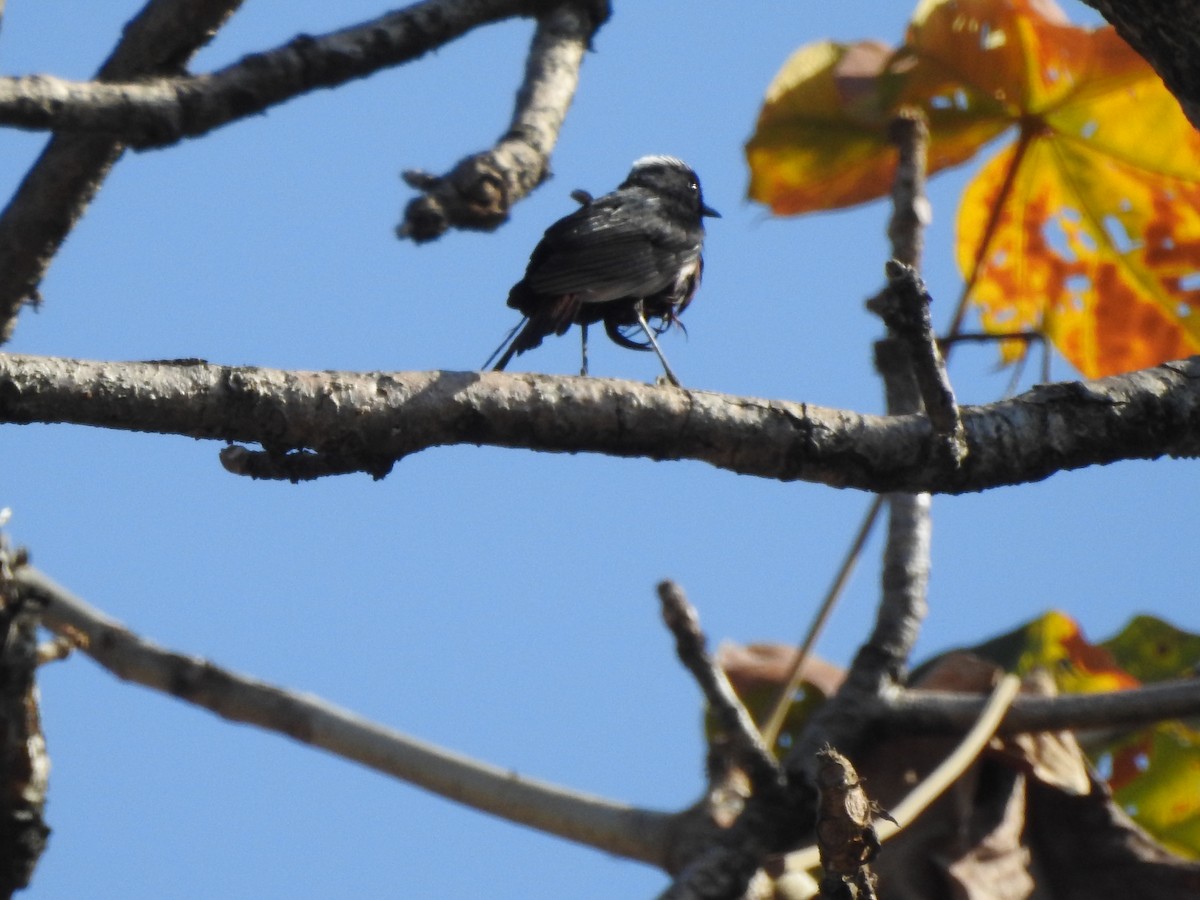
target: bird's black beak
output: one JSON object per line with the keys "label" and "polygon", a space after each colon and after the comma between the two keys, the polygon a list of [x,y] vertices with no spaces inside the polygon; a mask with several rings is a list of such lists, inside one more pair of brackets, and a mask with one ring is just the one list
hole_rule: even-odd
{"label": "bird's black beak", "polygon": [[701,206],[700,213],[702,217],[710,217],[721,218],[721,214],[707,205],[703,204]]}

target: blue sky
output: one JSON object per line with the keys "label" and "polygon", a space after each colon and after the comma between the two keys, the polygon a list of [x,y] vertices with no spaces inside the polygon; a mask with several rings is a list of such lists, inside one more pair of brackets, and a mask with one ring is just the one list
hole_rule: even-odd
{"label": "blue sky", "polygon": [[[798,639],[870,500],[858,492],[740,477],[703,466],[473,448],[433,449],[404,461],[381,483],[359,475],[294,486],[251,482],[224,473],[214,443],[62,426],[0,428],[6,471],[0,502],[14,511],[9,533],[49,575],[143,635],[242,672],[320,696],[407,733],[525,774],[656,809],[689,805],[703,787],[699,697],[657,618],[656,581],[671,576],[687,589],[713,642]],[[624,2],[598,37],[553,162],[555,174],[495,235],[453,234],[428,247],[398,242],[391,232],[410,193],[397,174],[410,166],[439,171],[494,140],[507,124],[532,25],[518,21],[478,31],[415,64],[303,98],[174,149],[125,156],[60,254],[43,286],[44,308],[23,314],[11,351],[99,359],[205,358],[214,362],[310,369],[474,369],[515,322],[503,301],[546,225],[574,207],[570,190],[608,191],[647,152],[680,155],[700,173],[707,201],[725,216],[710,223],[704,287],[686,315],[690,336],[667,335],[664,348],[686,386],[876,412],[882,405],[869,354],[880,329],[862,304],[881,285],[887,208],[881,203],[827,216],[774,221],[746,201],[743,150],[769,79],[796,46],[822,37],[899,39],[909,11],[903,4],[708,4]],[[484,816],[269,733],[239,726],[113,678],[81,655],[42,673],[44,723],[54,766],[48,819],[55,830],[28,897],[226,898],[650,896],[667,883],[661,873]],[[980,641],[1055,607],[1077,616],[1092,637],[1106,637],[1141,610],[1198,628],[1192,534],[1200,484],[1193,463],[1128,463],[1052,477],[1041,484],[935,501],[931,611],[917,657]],[[10,3],[0,36],[3,73],[88,77],[139,4]],[[260,2],[243,9],[193,67],[206,71],[304,32],[320,33],[378,15],[370,3]],[[936,178],[925,266],[937,321],[947,322],[960,284],[950,256],[955,203],[970,168]],[[862,637],[878,592],[877,535],[818,652],[844,664]],[[991,349],[958,352],[950,372],[962,402],[988,403],[1005,390]],[[594,339],[590,356],[594,375],[653,380],[658,362]],[[42,135],[0,132],[0,186],[8,196],[44,142]],[[577,364],[577,340],[550,340],[511,368],[569,374]],[[1074,377],[1059,359],[1053,377]]]}

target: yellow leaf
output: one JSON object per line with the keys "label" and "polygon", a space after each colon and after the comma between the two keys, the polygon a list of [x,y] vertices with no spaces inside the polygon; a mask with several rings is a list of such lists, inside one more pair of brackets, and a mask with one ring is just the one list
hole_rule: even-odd
{"label": "yellow leaf", "polygon": [[[1042,330],[1081,372],[1092,377],[1140,368],[1200,352],[1200,291],[1187,282],[1200,268],[1200,140],[1153,72],[1130,65],[1130,49],[1107,43],[1123,79],[1100,92],[1095,85],[1055,101],[1060,104],[1024,124],[1019,142],[991,160],[965,193],[959,210],[957,258],[961,270],[973,285],[971,297],[981,310],[984,327],[991,331]],[[1005,346],[1006,361],[1022,354],[1024,344]],[[1098,56],[1087,56],[1094,72]]]}
{"label": "yellow leaf", "polygon": [[[1200,291],[1187,282],[1200,266],[1200,139],[1154,72],[1109,27],[1093,31],[1070,26],[1054,4],[1029,0],[933,0],[920,7],[909,30],[909,49],[920,60],[906,88],[910,100],[946,95],[943,82],[974,99],[965,109],[975,111],[988,102],[1020,128],[1017,143],[991,161],[964,194],[959,216],[957,259],[988,331],[1042,331],[1081,372],[1092,377],[1145,367],[1200,351]],[[1021,356],[1028,345],[1013,340],[1001,347],[1005,362]],[[937,103],[931,117],[962,118],[965,110]]]}
{"label": "yellow leaf", "polygon": [[1137,772],[1127,783],[1115,789],[1114,797],[1137,821],[1159,840],[1178,853],[1194,858],[1200,855],[1200,733],[1178,722],[1168,722],[1154,726],[1149,742],[1142,743],[1136,766]]}
{"label": "yellow leaf", "polygon": [[[1090,30],[1071,26],[1051,0],[923,0],[914,14],[904,45],[889,57],[878,44],[815,44],[796,53],[772,83],[747,153],[752,175],[749,195],[783,214],[850,205],[885,194],[896,163],[886,140],[886,125],[902,107],[920,107],[930,123],[929,171],[961,163],[997,134],[1015,125],[1018,140],[988,163],[966,192],[959,212],[956,257],[988,331],[1041,331],[1084,375],[1097,376],[1135,369],[1200,352],[1200,138],[1154,72],[1109,28]],[[1021,356],[1028,345],[1014,340],[1001,347],[1006,362]]]}
{"label": "yellow leaf", "polygon": [[775,213],[789,214],[842,207],[869,200],[887,191],[895,166],[894,153],[886,141],[885,127],[888,116],[879,107],[877,76],[891,51],[874,41],[845,46],[828,41],[803,47],[792,55],[771,84],[753,136],[746,149],[751,171],[750,197],[770,205]]}
{"label": "yellow leaf", "polygon": [[1087,642],[1075,620],[1063,613],[1053,610],[1025,627],[1027,646],[1017,667],[1020,673],[1036,666],[1050,671],[1059,689],[1067,693],[1084,693],[1122,689],[1137,686],[1138,682],[1118,666],[1110,653],[1102,647]]}

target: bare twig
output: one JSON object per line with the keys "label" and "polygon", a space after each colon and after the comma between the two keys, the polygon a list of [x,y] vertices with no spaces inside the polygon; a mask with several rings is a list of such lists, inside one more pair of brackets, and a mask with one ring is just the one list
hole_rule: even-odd
{"label": "bare twig", "polygon": [[77,83],[45,76],[0,79],[0,124],[59,129],[0,219],[0,343],[10,337],[21,304],[38,299],[37,287],[57,250],[126,146],[162,146],[202,134],[315,89],[333,87],[412,60],[482,24],[518,15],[538,15],[538,26],[511,128],[494,149],[463,161],[449,176],[420,181],[443,208],[419,210],[420,200],[409,208],[413,239],[433,238],[431,217],[459,227],[494,227],[504,220],[510,207],[545,178],[549,157],[576,85],[580,60],[594,32],[609,14],[607,0],[428,0],[368,22],[319,37],[303,36],[208,75],[179,75],[180,68],[240,4],[240,0],[151,0],[92,82]]}
{"label": "bare twig", "polygon": [[419,243],[435,239],[451,228],[492,230],[507,220],[510,208],[545,180],[549,170],[549,158],[575,92],[583,56],[595,33],[609,15],[608,0],[563,0],[539,16],[510,127],[493,148],[464,158],[445,175],[437,176],[421,171],[404,172],[405,181],[423,194],[409,202],[396,234]]}
{"label": "bare twig", "polygon": [[664,622],[675,638],[678,657],[697,681],[713,714],[728,737],[756,795],[780,791],[784,784],[783,773],[723,671],[707,653],[705,636],[700,627],[698,615],[679,585],[671,581],[664,581],[657,585]]}
{"label": "bare twig", "polygon": [[961,468],[928,457],[930,427],[923,416],[872,416],[800,403],[769,401],[596,378],[470,372],[380,373],[310,372],[193,363],[111,363],[11,354],[0,355],[0,423],[67,423],[260,444],[274,452],[333,451],[335,459],[346,459],[346,448],[364,448],[376,462],[447,444],[483,444],[558,452],[596,452],[615,456],[696,459],[733,472],[786,481],[803,480],[876,491],[904,490],[955,493],[1039,480],[1051,473],[1126,459],[1200,455],[1200,356],[1110,378],[1037,387],[1017,398],[961,411],[972,453]]}
{"label": "bare twig", "polygon": [[[110,135],[55,135],[27,174],[0,217],[0,345],[10,339],[22,304],[38,301],[38,286],[63,240],[86,209],[112,165],[118,160],[125,147]],[[178,70],[201,47],[208,42],[230,15],[240,6],[241,0],[151,0],[125,28],[119,43],[96,75],[99,80],[112,81]]]}
{"label": "bare twig", "polygon": [[691,854],[669,888],[660,895],[660,900],[733,900],[744,895],[748,884],[768,855],[792,846],[811,825],[813,818],[813,793],[805,786],[793,790],[721,670],[708,656],[696,613],[677,584],[666,580],[658,586],[665,621],[675,637],[679,658],[696,678],[725,733],[733,740],[739,762],[749,779],[752,788],[734,822],[727,828],[706,832],[688,850]]}
{"label": "bare twig", "polygon": [[820,606],[814,616],[809,628],[796,653],[786,681],[776,698],[763,730],[763,739],[768,747],[774,747],[803,677],[804,666],[836,603],[848,582],[883,504],[883,495],[877,495],[872,502]]}
{"label": "bare twig", "polygon": [[[830,706],[828,723],[839,725],[825,738],[845,751],[857,745],[861,723],[853,727],[854,709],[867,696],[878,696],[894,685],[907,660],[926,610],[930,541],[930,498],[927,492],[892,492],[887,498],[889,509],[888,534],[884,551],[881,598],[873,632],[856,656],[841,690]],[[915,274],[920,262],[924,228],[930,218],[924,189],[928,130],[922,114],[901,112],[891,124],[891,137],[898,147],[898,166],[892,189],[893,214],[888,230],[893,256]],[[893,416],[920,413],[922,406],[919,378],[916,374],[911,345],[888,323],[888,337],[876,344],[876,366],[883,379],[888,413]],[[930,327],[924,335],[936,355]],[[922,303],[924,316],[929,309]]]}
{"label": "bare twig", "polygon": [[885,266],[889,285],[868,303],[868,307],[882,317],[893,336],[906,344],[911,365],[926,413],[941,441],[939,445],[955,464],[961,464],[967,450],[961,418],[944,360],[939,350],[929,311],[930,298],[920,277],[911,266],[892,260]]}
{"label": "bare twig", "polygon": [[661,865],[666,855],[672,815],[642,810],[524,777],[410,738],[310,695],[300,695],[218,667],[202,659],[167,650],[129,631],[36,571],[26,566],[16,576],[23,596],[44,603],[43,623],[52,630],[85,638],[81,649],[115,675],[207,709],[226,719],[268,729],[413,784],[476,809],[630,859]]}
{"label": "bare twig", "polygon": [[[923,228],[931,219],[931,209],[924,189],[928,130],[921,113],[903,111],[891,124],[890,137],[898,147],[899,160],[892,191],[893,211],[888,228],[894,258],[914,268],[919,264],[923,247]],[[783,721],[806,657],[813,647],[877,519],[884,497],[877,496],[866,512],[855,539],[798,652],[788,685],[779,695],[765,731],[768,740],[772,741]],[[951,434],[949,459],[957,466],[966,447],[965,433],[951,392],[950,397],[950,426],[943,433]],[[900,355],[894,362],[898,372],[890,391],[889,409],[894,413],[905,411],[913,403],[895,392],[906,382],[907,361]],[[917,342],[922,346],[933,343],[931,325],[923,329]],[[960,318],[956,317],[950,336],[944,339],[947,348],[957,337]],[[939,347],[936,343],[927,354],[937,360]],[[920,316],[928,321],[928,306],[924,303]],[[893,502],[912,504],[920,501],[899,501],[893,496]],[[948,378],[933,384],[944,384],[949,391]],[[933,403],[930,408],[941,409],[945,404]],[[933,366],[944,372],[944,361]]]}
{"label": "bare twig", "polygon": [[919,269],[922,255],[924,230],[931,218],[931,209],[925,190],[929,134],[924,115],[919,109],[907,108],[900,111],[889,125],[889,139],[897,147],[898,159],[891,193],[893,212],[888,227],[888,236],[892,246],[892,257],[905,265]]}
{"label": "bare twig", "polygon": [[[887,287],[866,305],[887,324],[890,337],[905,342],[909,351],[909,362],[927,414],[951,459],[959,463],[967,450],[954,395],[933,329],[929,309],[930,298],[919,275],[924,229],[931,217],[925,186],[927,151],[929,135],[923,113],[918,110],[902,110],[892,122],[889,134],[898,151],[898,164],[892,190],[893,212],[888,229],[893,259],[886,265]],[[911,402],[891,411],[895,413],[917,412]],[[897,373],[896,377],[906,381],[909,376]]]}
{"label": "bare twig", "polygon": [[1045,335],[1038,331],[1013,331],[1009,332],[961,332],[938,338],[937,342],[944,355],[950,346],[960,343],[991,343],[1009,340],[1019,340],[1027,343],[1042,342],[1046,340]]}

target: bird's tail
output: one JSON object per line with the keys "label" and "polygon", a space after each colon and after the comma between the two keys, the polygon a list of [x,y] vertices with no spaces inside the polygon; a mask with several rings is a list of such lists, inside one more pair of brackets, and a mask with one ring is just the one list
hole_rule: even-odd
{"label": "bird's tail", "polygon": [[509,333],[501,344],[484,365],[485,369],[503,348],[503,353],[492,368],[493,371],[503,371],[514,356],[539,346],[546,334],[551,333],[547,330],[543,315],[535,314],[522,319]]}
{"label": "bird's tail", "polygon": [[501,344],[484,365],[485,370],[503,349],[503,353],[491,370],[502,371],[514,356],[540,346],[544,338],[551,334],[563,334],[575,320],[581,303],[576,295],[565,295],[535,309],[524,317],[509,333]]}
{"label": "bird's tail", "polygon": [[510,330],[502,341],[485,362],[481,368],[486,371],[507,346],[507,350],[492,371],[503,371],[506,366],[516,351],[513,341],[518,332],[528,321],[528,316],[521,320]]}

